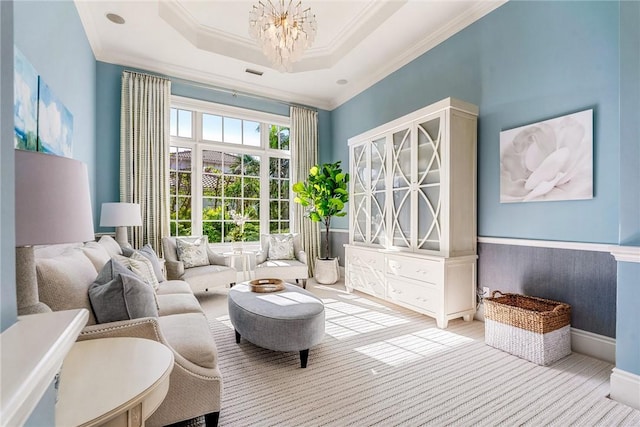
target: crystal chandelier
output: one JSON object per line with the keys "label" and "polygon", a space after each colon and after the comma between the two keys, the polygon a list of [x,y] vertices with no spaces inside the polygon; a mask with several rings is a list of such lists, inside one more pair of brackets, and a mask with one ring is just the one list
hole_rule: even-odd
{"label": "crystal chandelier", "polygon": [[289,0],[285,8],[285,0],[267,0],[266,4],[261,1],[251,9],[249,22],[250,36],[257,40],[267,58],[271,61],[275,68],[281,71],[291,71],[291,64],[299,60],[305,49],[313,43],[317,27],[315,16],[311,13],[310,8],[302,9],[301,0],[293,7],[293,0]]}

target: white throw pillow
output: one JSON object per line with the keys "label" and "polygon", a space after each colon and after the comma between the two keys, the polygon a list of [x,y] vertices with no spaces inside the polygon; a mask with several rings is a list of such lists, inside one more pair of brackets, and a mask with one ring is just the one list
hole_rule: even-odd
{"label": "white throw pillow", "polygon": [[134,252],[129,258],[121,255],[116,255],[114,258],[129,269],[143,281],[150,286],[155,292],[159,287],[159,283],[150,260],[138,252]]}
{"label": "white throw pillow", "polygon": [[98,243],[104,247],[107,251],[111,257],[118,255],[123,255],[122,249],[118,243],[110,236],[104,235],[99,239]]}
{"label": "white throw pillow", "polygon": [[293,234],[273,234],[269,236],[269,247],[268,260],[290,260],[294,258]]}
{"label": "white throw pillow", "polygon": [[185,268],[190,268],[200,266],[205,266],[210,264],[207,250],[208,244],[208,236],[203,236],[194,240],[192,239],[186,240],[188,239],[177,238],[176,241],[177,255],[179,260],[183,262]]}
{"label": "white throw pillow", "polygon": [[97,242],[87,242],[82,248],[82,250],[86,256],[90,259],[97,271],[99,272],[103,267],[111,258],[110,254],[105,248],[105,247]]}

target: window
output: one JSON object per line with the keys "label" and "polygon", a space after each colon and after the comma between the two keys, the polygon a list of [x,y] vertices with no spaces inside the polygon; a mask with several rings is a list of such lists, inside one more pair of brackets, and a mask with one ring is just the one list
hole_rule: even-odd
{"label": "window", "polygon": [[171,235],[178,236],[186,236],[191,235],[192,225],[191,215],[192,209],[192,194],[191,179],[192,149],[185,148],[170,146],[170,207]]}
{"label": "window", "polygon": [[[239,238],[250,243],[259,241],[261,233],[289,232],[291,211],[289,132],[288,117],[279,116],[182,98],[174,97],[171,112],[170,183],[171,219],[171,235],[178,236],[207,234],[210,243],[230,242]],[[239,214],[245,219],[242,227],[234,221],[233,214]],[[240,229],[244,235],[239,236]]]}

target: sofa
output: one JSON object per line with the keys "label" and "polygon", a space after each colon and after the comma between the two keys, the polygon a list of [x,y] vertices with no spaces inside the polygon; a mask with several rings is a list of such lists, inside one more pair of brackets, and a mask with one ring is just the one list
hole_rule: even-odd
{"label": "sofa", "polygon": [[185,263],[179,258],[176,237],[162,237],[163,252],[167,277],[170,280],[183,280],[189,284],[193,292],[201,292],[216,288],[226,288],[237,281],[237,270],[226,265],[226,261],[223,255],[215,253],[209,246],[207,241],[206,236],[191,237],[180,237],[181,240],[193,243],[201,238],[207,253],[207,262],[203,265],[185,268]]}
{"label": "sofa", "polygon": [[90,242],[83,244],[55,245],[32,248],[17,248],[16,255],[18,314],[25,315],[44,312],[83,308],[89,310],[89,320],[77,340],[85,340],[112,337],[134,337],[150,339],[166,345],[174,354],[174,366],[170,375],[170,385],[166,398],[146,422],[147,426],[162,426],[204,415],[207,426],[217,425],[221,403],[222,379],[217,363],[218,356],[215,342],[206,317],[189,284],[180,280],[160,280],[154,293],[157,315],[102,323],[98,323],[94,299],[90,300],[89,293],[96,286],[95,282],[114,258],[121,257],[122,251],[113,238],[102,237],[99,242]]}

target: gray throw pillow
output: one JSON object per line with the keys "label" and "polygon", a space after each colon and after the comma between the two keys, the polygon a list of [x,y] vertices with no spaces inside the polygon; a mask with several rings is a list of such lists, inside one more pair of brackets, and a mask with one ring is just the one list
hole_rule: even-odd
{"label": "gray throw pillow", "polygon": [[89,289],[89,297],[96,319],[98,323],[103,323],[147,317],[158,317],[158,312],[155,301],[155,296],[152,288],[133,275],[129,274],[118,274],[115,278],[103,284],[97,283],[93,283]]}
{"label": "gray throw pillow", "polygon": [[158,258],[156,253],[150,245],[146,243],[138,252],[147,258],[151,263],[155,274],[157,278],[158,282],[162,282],[165,280],[162,266]]}
{"label": "gray throw pillow", "polygon": [[133,248],[129,247],[121,247],[122,251],[122,255],[126,257],[130,257],[135,251]]}
{"label": "gray throw pillow", "polygon": [[93,282],[102,285],[107,283],[111,281],[116,278],[120,274],[124,274],[133,275],[132,271],[128,269],[125,265],[119,262],[115,259],[111,258],[103,267],[98,274],[98,275]]}

